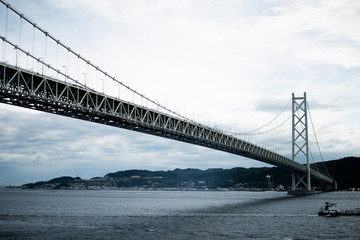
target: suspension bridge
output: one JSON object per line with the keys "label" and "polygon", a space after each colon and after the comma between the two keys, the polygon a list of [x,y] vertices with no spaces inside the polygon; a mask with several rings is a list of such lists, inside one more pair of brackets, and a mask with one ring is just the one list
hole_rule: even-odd
{"label": "suspension bridge", "polygon": [[[309,159],[306,94],[300,97],[293,96],[292,159],[283,156],[275,152],[242,139],[237,134],[210,127],[192,120],[162,105],[138,92],[109,74],[76,52],[26,17],[4,1],[0,0],[3,14],[1,21],[2,60],[0,64],[0,102],[6,104],[37,110],[130,130],[184,142],[234,154],[288,169],[292,174],[292,190],[294,191],[301,186],[305,187],[307,191],[311,192],[311,179],[331,185],[334,181],[328,174],[310,168]],[[118,89],[117,96],[105,89],[105,85],[111,85]],[[307,165],[301,164],[295,160],[301,155],[306,157]],[[130,100],[135,97],[143,100],[144,104],[140,104]],[[121,93],[119,88],[127,90]],[[102,86],[102,91],[95,90]],[[11,28],[17,24],[16,30]],[[17,21],[19,24],[14,23],[9,21]]]}

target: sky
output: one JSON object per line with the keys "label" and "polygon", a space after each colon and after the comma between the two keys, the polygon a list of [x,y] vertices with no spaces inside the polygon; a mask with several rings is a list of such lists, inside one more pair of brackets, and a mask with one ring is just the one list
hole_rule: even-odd
{"label": "sky", "polygon": [[[310,147],[315,161],[332,160],[350,156],[359,156],[360,134],[360,27],[360,2],[348,0],[288,1],[284,0],[180,1],[158,0],[116,0],[7,0],[10,5],[76,52],[123,83],[159,103],[195,121],[230,132],[243,133],[256,129],[267,134],[241,135],[241,138],[265,147],[291,158],[291,120],[285,121],[291,116],[291,95],[302,96],[306,92],[314,131],[309,132]],[[177,168],[209,168],[258,167],[269,165],[250,159],[197,146],[125,130],[7,105],[0,103],[0,185],[16,185],[66,176],[89,178],[127,169],[170,170]],[[119,96],[147,105],[144,101],[129,94],[123,86],[98,77],[87,65],[76,63],[50,41],[45,40],[17,18],[9,16],[6,21],[4,6],[0,5],[0,34],[16,42],[23,47],[55,65],[91,87],[110,95]],[[14,64],[16,51],[2,47],[0,56],[2,60]],[[19,56],[19,60],[24,67],[40,70],[39,66]],[[320,152],[316,143],[316,137],[320,147]]]}

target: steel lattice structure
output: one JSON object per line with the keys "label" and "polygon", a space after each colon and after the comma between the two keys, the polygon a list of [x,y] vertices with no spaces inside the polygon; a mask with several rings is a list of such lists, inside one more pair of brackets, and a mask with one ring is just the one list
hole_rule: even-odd
{"label": "steel lattice structure", "polygon": [[[46,112],[122,128],[202,146],[238,155],[257,160],[277,166],[283,167],[295,172],[302,173],[306,173],[306,167],[290,159],[271,151],[215,129],[184,119],[141,106],[109,96],[81,86],[63,82],[46,76],[4,63],[0,63],[0,102],[4,103]],[[332,183],[333,179],[319,172],[312,170],[311,175],[314,179],[328,183]]]}
{"label": "steel lattice structure", "polygon": [[[311,180],[310,175],[311,173],[309,159],[309,143],[308,138],[307,109],[306,92],[303,97],[296,97],[292,93],[292,160],[295,161],[301,156],[305,157],[306,165],[306,173],[300,173],[300,174],[293,172],[292,175],[292,190],[295,191],[298,185],[301,183],[306,187],[308,191],[311,191]],[[303,180],[306,176],[306,182]],[[298,178],[298,181],[295,179]]]}

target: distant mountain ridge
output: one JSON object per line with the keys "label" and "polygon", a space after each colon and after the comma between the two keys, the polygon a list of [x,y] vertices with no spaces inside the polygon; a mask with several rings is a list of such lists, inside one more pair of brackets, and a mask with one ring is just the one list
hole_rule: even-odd
{"label": "distant mountain ridge", "polygon": [[[166,171],[130,170],[120,171],[106,174],[104,177],[96,177],[87,180],[79,178],[65,177],[56,178],[49,181],[44,181],[35,183],[23,184],[24,188],[66,189],[176,189],[180,190],[207,189],[251,190],[257,189],[268,190],[283,190],[291,185],[291,173],[284,169],[277,167],[247,168],[238,167],[230,169],[215,168],[205,170],[193,169],[178,169]],[[360,158],[356,157],[348,157],[343,159],[324,162],[330,175],[336,179],[339,189],[360,188]],[[321,186],[321,183],[313,182],[312,186]]]}
{"label": "distant mountain ridge", "polygon": [[338,185],[338,189],[360,188],[360,157],[348,157],[337,160],[334,160],[325,162],[328,170],[331,176],[336,180]]}

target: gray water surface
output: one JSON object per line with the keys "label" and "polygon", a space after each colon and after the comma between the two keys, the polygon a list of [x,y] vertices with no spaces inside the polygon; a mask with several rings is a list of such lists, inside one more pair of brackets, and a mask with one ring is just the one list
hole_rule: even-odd
{"label": "gray water surface", "polygon": [[285,192],[274,192],[180,191],[137,191],[41,190],[0,189],[0,239],[341,239],[360,239],[360,217],[342,217],[330,218],[317,216],[318,209],[327,201],[336,202],[342,209],[352,209],[360,207],[360,192],[335,192],[325,193],[308,196],[287,196]]}

